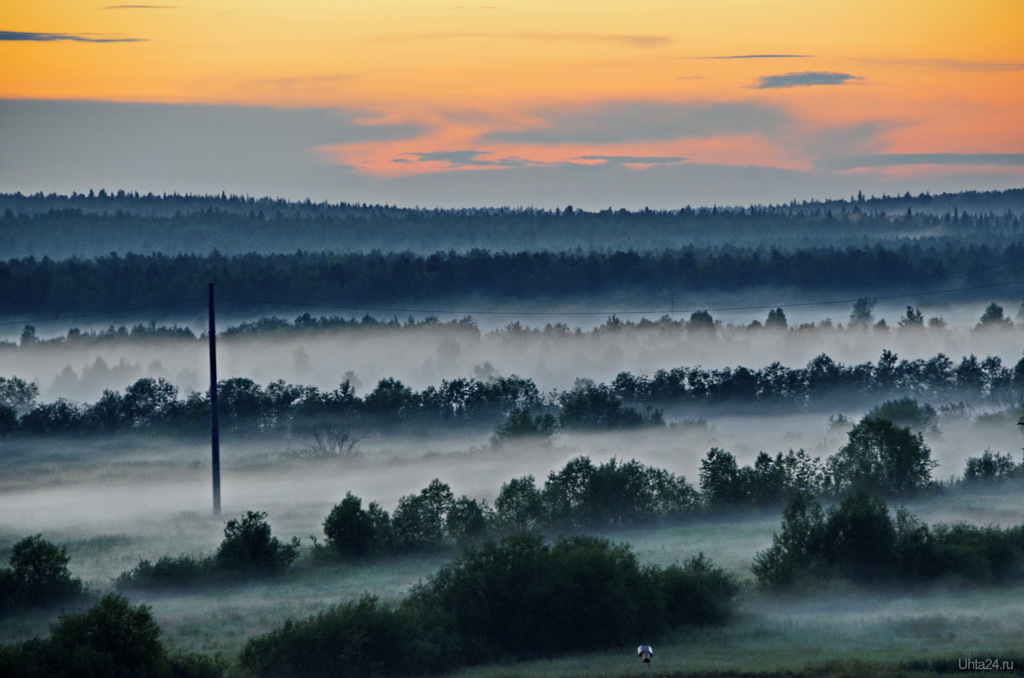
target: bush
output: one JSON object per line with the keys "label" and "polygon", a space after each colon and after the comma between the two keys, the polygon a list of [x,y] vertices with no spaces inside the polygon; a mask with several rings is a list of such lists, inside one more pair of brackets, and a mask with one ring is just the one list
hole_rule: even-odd
{"label": "bush", "polygon": [[[632,642],[637,637],[649,637],[678,625],[720,622],[737,590],[731,578],[702,559],[674,569],[642,568],[627,545],[616,545],[604,539],[580,536],[561,538],[549,546],[537,534],[517,533],[466,551],[413,592],[412,599],[425,607],[444,610],[452,616],[453,630],[468,653],[468,661],[483,661],[505,656],[519,658],[562,654]],[[663,604],[666,614],[660,614],[656,606]],[[662,591],[662,596],[650,596],[651,591]]]}
{"label": "bush", "polygon": [[341,558],[362,558],[371,554],[376,543],[376,527],[370,513],[362,509],[362,500],[349,492],[341,502],[334,506],[323,522],[323,529],[329,545]]}
{"label": "bush", "polygon": [[550,545],[534,533],[515,533],[467,550],[401,601],[390,605],[368,596],[301,621],[290,621],[271,633],[250,640],[240,658],[241,668],[259,676],[387,676],[435,673],[472,663],[554,655],[633,643],[637,637],[649,638],[675,627],[722,622],[729,615],[737,587],[733,579],[700,555],[682,566],[666,568],[641,567],[629,547],[590,537],[563,538]]}
{"label": "bush", "polygon": [[1024,467],[1016,465],[1011,455],[991,451],[987,449],[980,457],[972,457],[967,459],[964,476],[964,480],[970,482],[987,482],[1008,480],[1021,475],[1024,471]]}
{"label": "bush", "polygon": [[817,502],[805,495],[794,498],[785,510],[781,533],[774,535],[771,547],[756,555],[752,569],[760,585],[769,588],[785,588],[805,579],[839,577],[863,584],[885,583],[896,579],[914,583],[949,578],[989,584],[1024,580],[1024,525],[1005,529],[964,525],[939,525],[932,529],[901,509],[893,521],[883,501],[860,490],[847,496],[825,516]]}
{"label": "bush", "polygon": [[871,409],[866,416],[870,418],[881,419],[886,419],[901,427],[905,427],[920,431],[929,430],[935,430],[938,417],[936,410],[929,404],[920,405],[917,400],[909,397],[887,401]]}
{"label": "bush", "polygon": [[556,420],[552,414],[543,414],[531,415],[530,410],[517,408],[510,411],[504,421],[498,424],[492,437],[492,442],[499,445],[505,441],[520,438],[539,438],[546,439],[551,437],[556,427]]}
{"label": "bush", "polygon": [[82,595],[84,588],[81,580],[72,577],[67,565],[70,559],[64,547],[59,547],[43,539],[41,534],[20,539],[13,547],[9,560],[10,567],[0,569],[0,611],[13,608],[50,605],[66,601]]}
{"label": "bush", "polygon": [[648,598],[649,608],[647,614],[663,620],[668,629],[692,625],[706,625],[723,623],[729,619],[733,611],[732,602],[739,590],[735,579],[713,563],[702,553],[681,565],[670,565],[661,571],[651,570],[652,587]]}
{"label": "bush", "polygon": [[443,633],[444,623],[438,623],[437,614],[408,604],[384,604],[374,597],[366,596],[359,600],[334,607],[302,621],[289,620],[281,628],[248,641],[239,658],[239,666],[257,676],[301,676],[305,678],[344,678],[348,676],[391,676],[418,675],[440,672],[456,665],[461,649]]}
{"label": "bush", "polygon": [[248,511],[243,518],[230,520],[226,525],[224,533],[225,537],[213,557],[214,565],[217,569],[247,575],[276,575],[285,571],[298,556],[299,545],[296,538],[289,544],[285,544],[271,535],[271,527],[266,523],[266,512]]}
{"label": "bush", "polygon": [[780,532],[773,535],[772,547],[755,555],[752,570],[760,584],[767,588],[784,588],[793,584],[797,579],[815,575],[824,568],[822,553],[822,542],[824,538],[824,520],[821,506],[809,494],[801,493],[794,496],[785,508]]}
{"label": "bush", "polygon": [[225,527],[224,538],[213,556],[198,558],[186,555],[162,557],[154,563],[144,559],[133,569],[123,573],[116,579],[116,586],[121,589],[142,588],[167,588],[209,585],[256,577],[276,576],[285,572],[299,555],[299,543],[297,538],[286,544],[272,536],[270,527],[266,522],[266,513],[249,511],[242,518],[229,520]]}
{"label": "bush", "polygon": [[821,554],[826,564],[848,579],[863,583],[893,579],[896,573],[896,531],[886,505],[881,499],[859,489],[849,494],[836,506],[831,509],[825,522],[821,543]]}
{"label": "bush", "polygon": [[211,558],[198,559],[187,555],[175,556],[163,556],[154,563],[148,560],[142,560],[135,568],[119,575],[115,582],[116,587],[123,590],[135,588],[171,588],[195,586],[211,583],[217,577]]}
{"label": "bush", "polygon": [[57,678],[211,678],[222,675],[222,669],[212,660],[196,656],[169,656],[160,640],[160,630],[152,616],[150,608],[142,605],[134,606],[121,596],[110,594],[101,599],[98,604],[83,613],[63,615],[52,626],[49,639],[35,639],[16,645],[0,647],[0,675]]}

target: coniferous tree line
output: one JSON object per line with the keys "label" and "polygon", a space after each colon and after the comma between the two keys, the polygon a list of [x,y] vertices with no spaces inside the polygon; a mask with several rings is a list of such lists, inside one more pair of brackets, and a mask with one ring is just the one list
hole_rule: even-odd
{"label": "coniferous tree line", "polygon": [[967,245],[904,241],[889,246],[875,245],[806,248],[797,251],[729,246],[706,248],[691,246],[653,251],[449,251],[423,255],[395,251],[362,253],[296,252],[289,254],[111,254],[90,259],[20,258],[0,262],[0,281],[6,292],[0,299],[0,315],[95,313],[165,304],[182,304],[201,298],[209,281],[216,281],[220,295],[230,300],[234,309],[252,311],[273,302],[365,307],[472,299],[488,302],[524,302],[606,298],[621,294],[665,300],[673,291],[686,290],[688,294],[768,288],[859,296],[890,293],[894,289],[916,292],[1007,284],[1018,280],[1024,263],[1024,242],[992,239]]}
{"label": "coniferous tree line", "polygon": [[311,203],[236,196],[149,195],[103,191],[64,195],[0,195],[0,249],[12,256],[92,256],[160,251],[169,253],[221,251],[230,254],[331,250],[336,251],[408,250],[427,255],[439,248],[464,251],[476,248],[492,250],[528,249],[534,251],[575,249],[580,242],[601,243],[604,248],[654,250],[678,247],[681,243],[761,245],[790,249],[925,237],[935,242],[973,243],[1019,237],[1024,203],[1023,190],[875,199],[855,198],[850,200],[733,207],[586,211],[569,207],[551,210],[532,208],[420,209],[383,205]]}

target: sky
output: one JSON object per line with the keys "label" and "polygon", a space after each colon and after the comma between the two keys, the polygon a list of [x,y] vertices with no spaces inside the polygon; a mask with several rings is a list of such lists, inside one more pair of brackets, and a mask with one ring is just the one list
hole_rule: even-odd
{"label": "sky", "polygon": [[93,189],[232,194],[397,205],[676,208],[686,205],[740,205],[870,195],[1024,187],[1024,0],[630,0],[485,0],[480,5],[459,0],[217,0],[160,4],[107,4],[78,0],[5,0],[0,18],[0,191],[68,193]]}

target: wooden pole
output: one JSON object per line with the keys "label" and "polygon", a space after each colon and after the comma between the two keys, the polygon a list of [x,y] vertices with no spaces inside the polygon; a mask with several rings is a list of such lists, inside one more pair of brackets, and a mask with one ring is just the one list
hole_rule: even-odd
{"label": "wooden pole", "polygon": [[215,324],[214,293],[214,285],[211,281],[208,286],[209,294],[209,346],[210,368],[211,444],[212,478],[213,488],[213,512],[215,516],[219,516],[221,512],[220,465],[219,434],[219,419],[217,393],[216,333]]}

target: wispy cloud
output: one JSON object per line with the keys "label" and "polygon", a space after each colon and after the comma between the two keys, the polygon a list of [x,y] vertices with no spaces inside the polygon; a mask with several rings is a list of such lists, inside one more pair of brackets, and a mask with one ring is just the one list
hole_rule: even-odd
{"label": "wispy cloud", "polygon": [[754,88],[759,89],[770,89],[800,87],[824,85],[837,85],[844,84],[852,80],[861,80],[862,78],[847,73],[829,72],[800,72],[761,77]]}
{"label": "wispy cloud", "polygon": [[113,5],[104,7],[105,10],[139,9],[177,9],[177,6],[159,5]]}
{"label": "wispy cloud", "polygon": [[813,58],[814,55],[794,54],[746,54],[744,55],[699,56],[695,57],[682,57],[683,59],[696,60],[719,60],[742,59],[777,59],[800,58]]}
{"label": "wispy cloud", "polygon": [[753,103],[688,103],[613,102],[538,110],[532,113],[539,121],[536,127],[530,129],[497,131],[484,135],[483,142],[552,144],[571,143],[598,144],[697,138],[754,133],[770,134],[786,126],[789,120],[786,114],[777,108]]}
{"label": "wispy cloud", "polygon": [[116,35],[109,35],[88,33],[82,34],[50,33],[10,31],[0,31],[0,41],[14,41],[47,42],[68,41],[94,43],[135,42],[147,41],[146,39],[121,37]]}
{"label": "wispy cloud", "polygon": [[616,155],[589,155],[585,156],[581,156],[577,159],[591,161],[600,161],[607,164],[622,165],[638,164],[639,165],[655,165],[674,164],[685,162],[688,158],[684,156],[638,156]]}
{"label": "wispy cloud", "polygon": [[[509,157],[492,160],[482,158],[488,151],[458,150],[456,151],[441,151],[410,153],[404,154],[413,158],[418,162],[439,162],[446,163],[450,168],[471,167],[523,167],[540,164],[519,158]],[[393,162],[409,162],[409,160],[398,158]]]}
{"label": "wispy cloud", "polygon": [[941,70],[954,70],[978,72],[1010,72],[1024,70],[1024,62],[974,62],[946,59],[904,59],[900,60],[884,59],[860,59],[859,62],[889,65],[898,65]]}
{"label": "wispy cloud", "polygon": [[878,154],[843,156],[822,159],[815,163],[816,168],[837,171],[866,168],[874,168],[894,166],[922,165],[969,166],[1024,166],[1024,153],[914,153],[910,154]]}
{"label": "wispy cloud", "polygon": [[430,33],[426,34],[399,36],[379,36],[373,39],[379,41],[409,41],[475,39],[498,40],[520,40],[542,42],[614,42],[637,48],[646,48],[662,46],[673,42],[671,37],[656,35],[610,34],[541,33]]}

